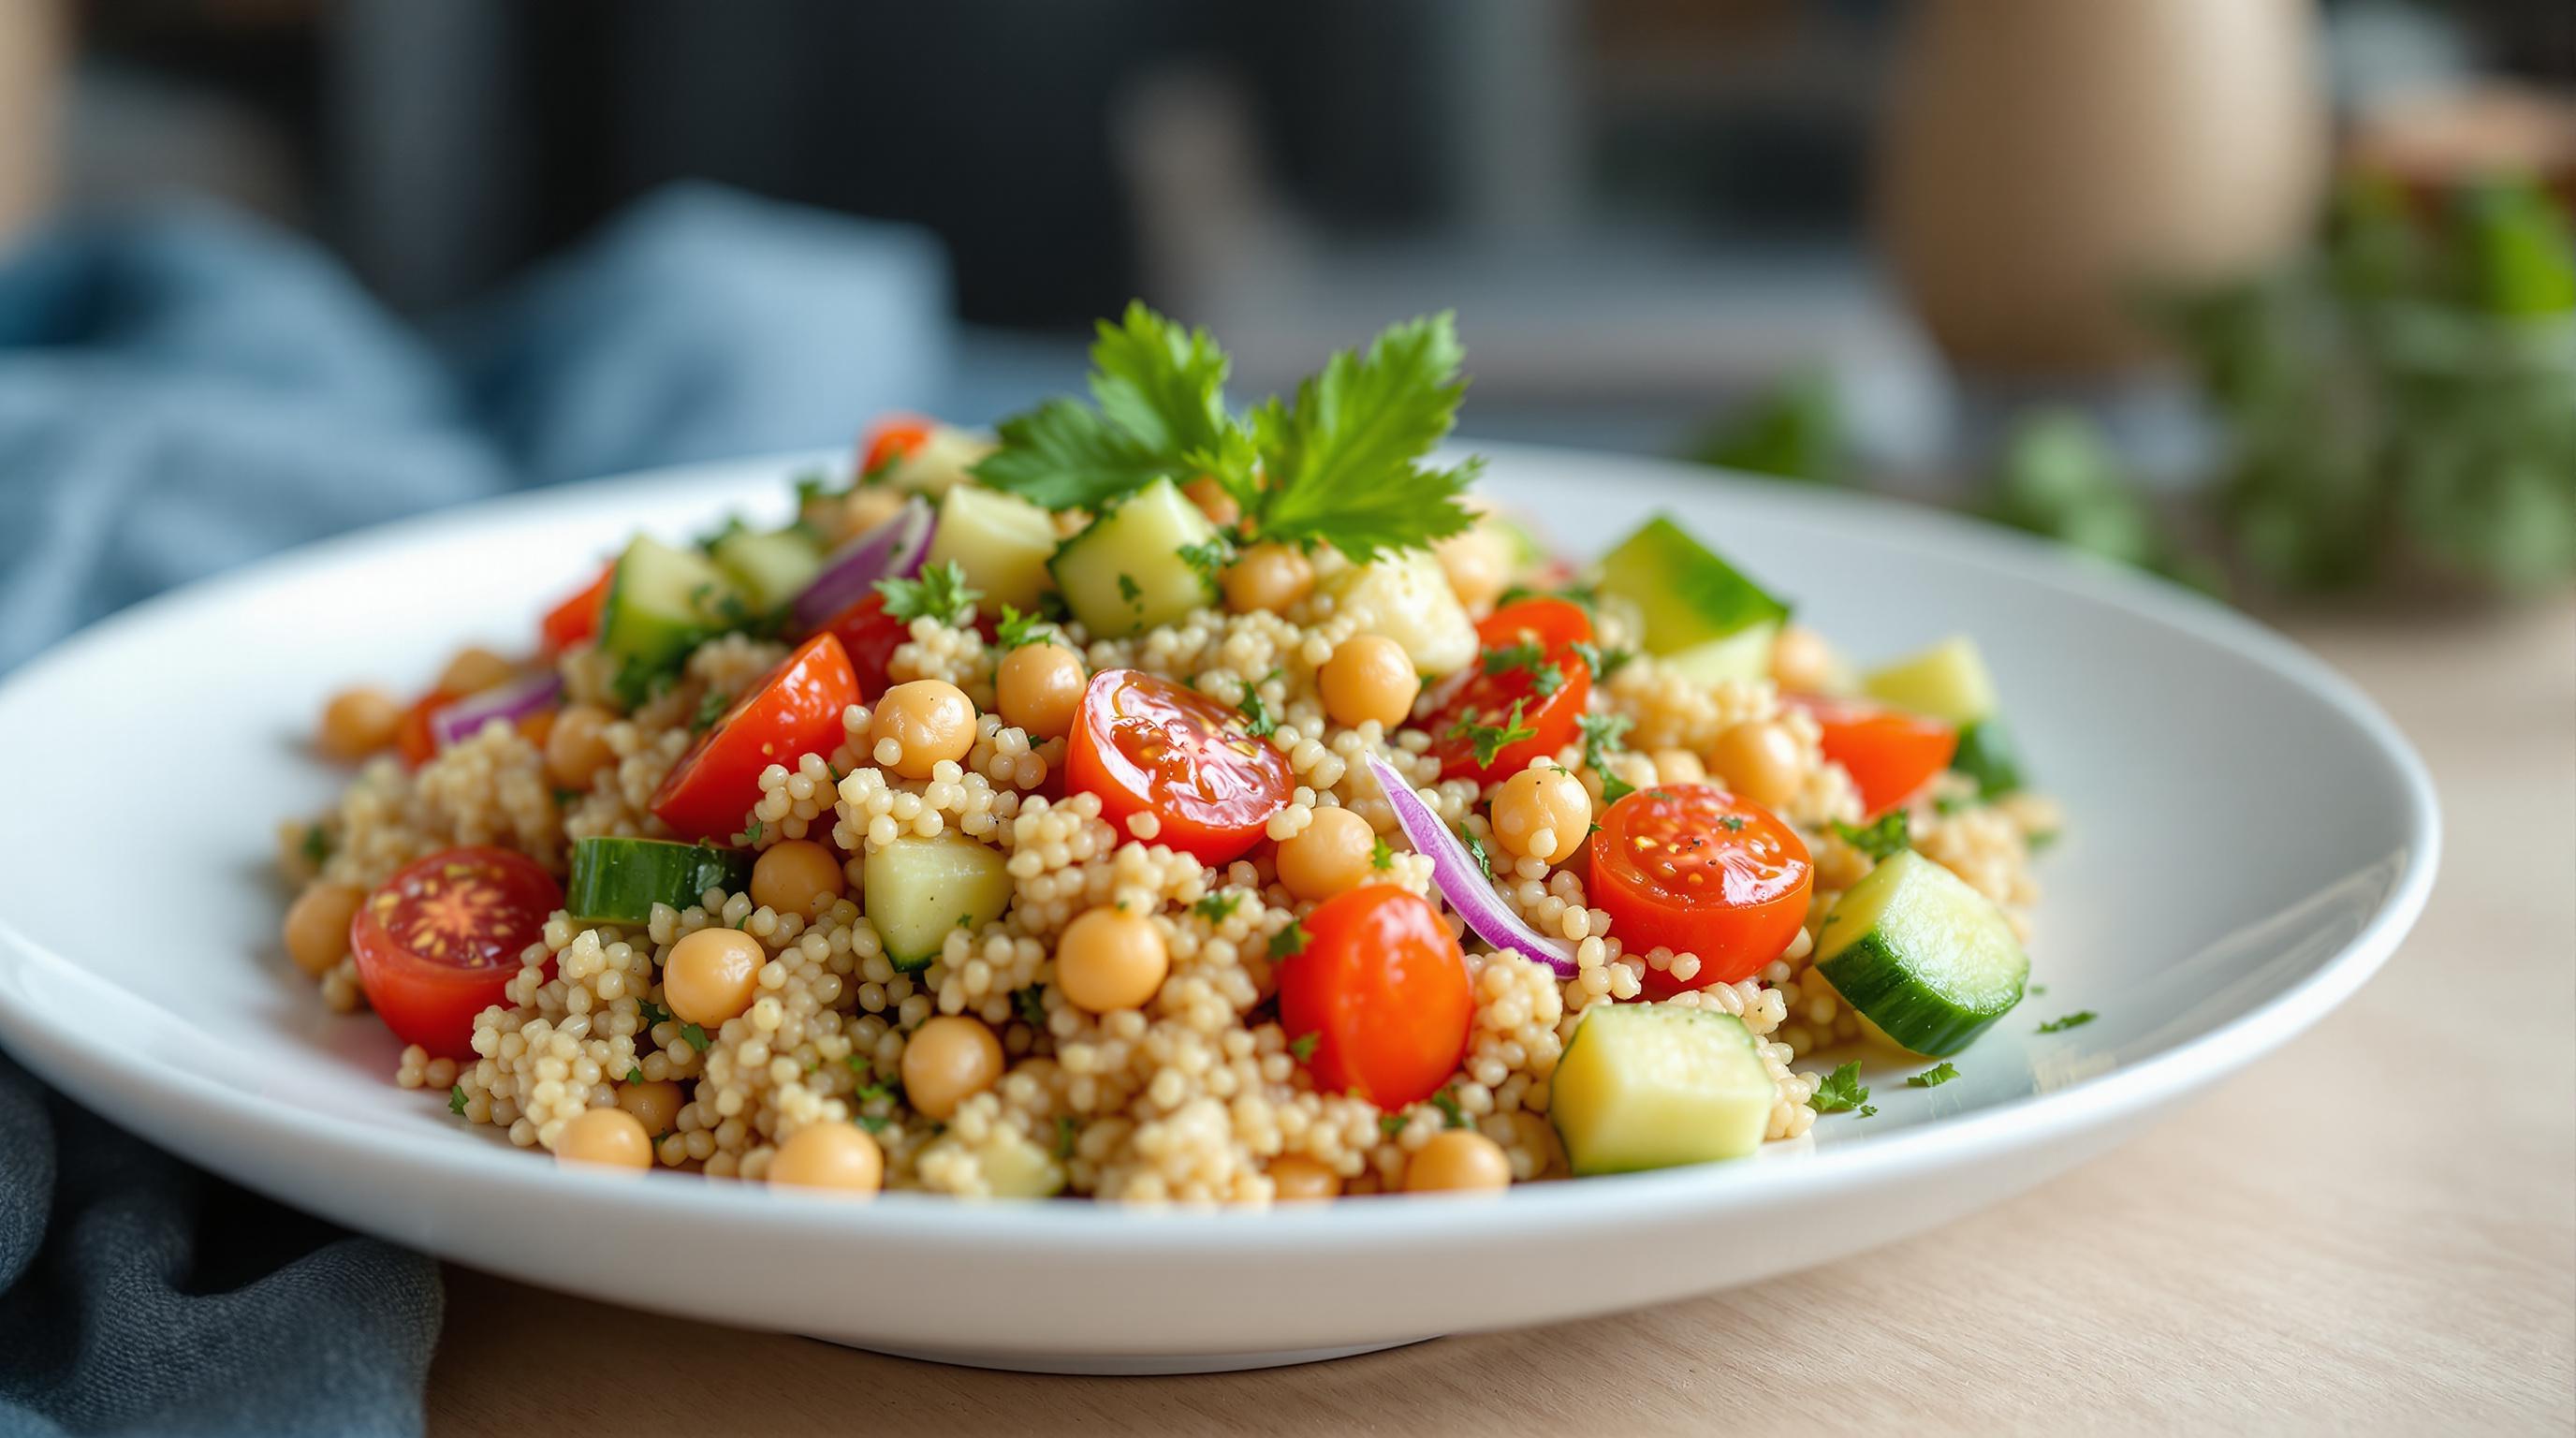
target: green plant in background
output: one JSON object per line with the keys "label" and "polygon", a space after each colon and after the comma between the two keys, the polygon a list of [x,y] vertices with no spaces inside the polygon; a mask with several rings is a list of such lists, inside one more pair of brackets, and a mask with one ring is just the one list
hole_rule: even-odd
{"label": "green plant in background", "polygon": [[1703,464],[1750,474],[1825,484],[1850,482],[1853,470],[1838,394],[1828,373],[1807,370],[1780,382],[1728,415],[1690,448],[1691,457]]}
{"label": "green plant in background", "polygon": [[2019,417],[2010,431],[1991,481],[1985,514],[1998,522],[2065,542],[2079,549],[2217,592],[2223,587],[2215,566],[2187,552],[2161,520],[2144,491],[2127,475],[2093,423],[2074,411],[2041,408]]}

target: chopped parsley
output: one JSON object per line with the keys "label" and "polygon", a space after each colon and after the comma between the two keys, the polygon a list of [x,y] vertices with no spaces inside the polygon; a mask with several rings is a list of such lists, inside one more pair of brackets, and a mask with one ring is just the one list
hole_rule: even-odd
{"label": "chopped parsley", "polygon": [[1907,1077],[1904,1081],[1907,1086],[1921,1088],[1935,1087],[1956,1079],[1959,1075],[1952,1063],[1945,1060],[1926,1072]]}
{"label": "chopped parsley", "polygon": [[702,1052],[711,1048],[711,1040],[702,1026],[693,1022],[683,1025],[681,1033],[684,1040]]}
{"label": "chopped parsley", "polygon": [[1205,895],[1192,905],[1192,911],[1212,924],[1221,924],[1235,913],[1244,898],[1241,892],[1223,891]]}
{"label": "chopped parsley", "polygon": [[883,1116],[863,1114],[853,1116],[852,1122],[871,1134],[880,1133],[889,1126],[890,1120]]}
{"label": "chopped parsley", "polygon": [[[1300,384],[1291,405],[1271,399],[1248,416],[1250,442],[1213,471],[1242,506],[1250,532],[1261,540],[1328,545],[1363,563],[1379,553],[1419,548],[1470,528],[1474,518],[1458,498],[1481,470],[1481,460],[1443,469],[1421,463],[1452,427],[1465,386],[1458,372],[1463,355],[1452,316],[1445,312],[1387,327],[1365,351],[1336,352],[1320,373]],[[1258,459],[1258,484],[1244,459]]]}
{"label": "chopped parsley", "polygon": [[579,789],[558,787],[551,790],[551,797],[558,810],[567,808],[582,799],[587,791]]}
{"label": "chopped parsley", "polygon": [[1718,820],[1719,826],[1731,833],[1740,832],[1747,827],[1747,820],[1741,816],[1729,815]]}
{"label": "chopped parsley", "polygon": [[1005,651],[1033,644],[1055,642],[1058,637],[1055,627],[1036,612],[1024,613],[1006,603],[1001,606],[1001,616],[997,631],[998,644]]}
{"label": "chopped parsley", "polygon": [[1403,1112],[1381,1113],[1379,1124],[1383,1136],[1392,1137],[1401,1132],[1409,1124],[1409,1117]]}
{"label": "chopped parsley", "polygon": [[984,483],[1052,509],[1099,509],[1161,477],[1178,482],[1211,467],[1209,461],[1223,455],[1248,466],[1248,448],[1222,394],[1231,361],[1204,330],[1185,328],[1135,301],[1117,324],[1101,321],[1091,350],[1093,407],[1065,397],[1002,421],[997,429],[1000,446],[974,470]]}
{"label": "chopped parsley", "polygon": [[1272,960],[1282,960],[1303,952],[1311,937],[1301,923],[1293,922],[1289,926],[1273,934],[1269,939],[1267,953]]}
{"label": "chopped parsley", "polygon": [[1470,1125],[1455,1094],[1454,1087],[1444,1087],[1429,1100],[1442,1113],[1446,1128],[1463,1129]]}
{"label": "chopped parsley", "polygon": [[1627,715],[1587,712],[1577,716],[1576,722],[1583,739],[1584,764],[1603,778],[1603,803],[1612,803],[1632,792],[1634,787],[1611,771],[1606,762],[1606,755],[1624,751],[1626,733],[1634,721]]}
{"label": "chopped parsley", "polygon": [[1526,673],[1533,693],[1541,699],[1552,695],[1565,683],[1565,675],[1558,666],[1548,661],[1545,648],[1532,639],[1516,644],[1485,649],[1482,656],[1483,672],[1488,676],[1500,676],[1517,670]]}
{"label": "chopped parsley", "polygon": [[1044,1003],[1044,984],[1033,984],[1014,991],[1012,997],[1015,1014],[1032,1029],[1045,1030],[1049,1021]]}
{"label": "chopped parsley", "polygon": [[451,1088],[449,1107],[451,1114],[458,1116],[465,1116],[467,1109],[467,1097],[462,1087],[460,1083]]}
{"label": "chopped parsley", "polygon": [[1117,577],[1117,586],[1122,599],[1134,608],[1142,609],[1142,592],[1140,586],[1131,574],[1121,572]]}
{"label": "chopped parsley", "polygon": [[2034,984],[2027,987],[2026,992],[2030,997],[2045,996],[2049,988],[2044,984]]}
{"label": "chopped parsley", "polygon": [[917,579],[888,578],[876,581],[875,587],[885,598],[885,614],[905,624],[924,616],[956,628],[973,623],[981,593],[968,585],[962,567],[953,561],[925,566]]}
{"label": "chopped parsley", "polygon": [[1879,1111],[1875,1105],[1863,1104],[1856,1113],[1856,1118],[1864,1119],[1874,1117]]}
{"label": "chopped parsley", "polygon": [[1461,717],[1443,737],[1463,737],[1468,739],[1480,768],[1493,765],[1499,752],[1512,744],[1536,737],[1537,731],[1522,722],[1526,699],[1515,699],[1508,718],[1501,725],[1477,724],[1472,713]]}
{"label": "chopped parsley", "polygon": [[645,1081],[643,1072],[639,1066],[630,1067],[624,1081],[630,1084],[637,1084]]}
{"label": "chopped parsley", "polygon": [[1053,1155],[1059,1161],[1071,1158],[1075,1150],[1078,1128],[1074,1119],[1068,1115],[1057,1115],[1054,1122],[1055,1132]]}
{"label": "chopped parsley", "polygon": [[1382,871],[1391,869],[1393,852],[1383,835],[1373,838],[1369,862],[1372,869]]}
{"label": "chopped parsley", "polygon": [[306,827],[300,843],[300,852],[305,861],[311,866],[318,869],[328,860],[333,850],[333,843],[329,833],[321,824],[313,824]]}
{"label": "chopped parsley", "polygon": [[1819,1083],[1808,1103],[1817,1113],[1831,1113],[1851,1110],[1862,1106],[1870,1096],[1870,1089],[1858,1083],[1859,1063],[1853,1060],[1840,1066]]}
{"label": "chopped parsley", "polygon": [[1832,824],[1833,833],[1875,861],[1883,861],[1911,847],[1910,827],[1906,813],[1902,809],[1890,811],[1866,827],[1857,827],[1838,821]]}
{"label": "chopped parsley", "polygon": [[755,817],[745,826],[744,835],[746,842],[756,844],[762,837],[765,831],[765,821]]}
{"label": "chopped parsley", "polygon": [[2082,1026],[2095,1020],[2099,1016],[2092,1010],[2080,1010],[2055,1020],[2043,1022],[2036,1031],[2041,1034],[2056,1033]]}
{"label": "chopped parsley", "polygon": [[639,1010],[644,1028],[648,1030],[674,1017],[670,1010],[648,1000],[639,1000]]}
{"label": "chopped parsley", "polygon": [[1320,1031],[1300,1035],[1287,1044],[1287,1050],[1298,1062],[1305,1062],[1312,1059],[1320,1043]]}
{"label": "chopped parsley", "polygon": [[1244,685],[1239,709],[1246,717],[1246,733],[1255,738],[1268,737],[1277,731],[1278,719],[1259,692],[1258,683],[1277,677],[1284,671],[1275,668],[1264,680]]}
{"label": "chopped parsley", "polygon": [[1589,641],[1575,641],[1569,646],[1591,671],[1596,682],[1605,682],[1635,657],[1632,651],[1622,648],[1605,649]]}
{"label": "chopped parsley", "polygon": [[2030,834],[2026,840],[2026,850],[2032,854],[2038,854],[2048,849],[2058,841],[2060,834],[2058,830],[2046,830]]}
{"label": "chopped parsley", "polygon": [[814,503],[828,496],[830,490],[828,478],[821,472],[809,471],[796,476],[793,481],[793,489],[796,506],[800,512]]}
{"label": "chopped parsley", "polygon": [[1211,596],[1218,593],[1222,571],[1233,557],[1233,548],[1224,536],[1220,535],[1201,544],[1180,546],[1174,552],[1200,576],[1203,585]]}
{"label": "chopped parsley", "polygon": [[1477,864],[1479,869],[1489,883],[1494,877],[1489,853],[1485,846],[1474,834],[1463,827],[1458,827],[1453,832]]}
{"label": "chopped parsley", "polygon": [[691,718],[690,727],[692,734],[702,733],[711,728],[722,718],[731,705],[731,698],[719,691],[710,689],[703,694]]}

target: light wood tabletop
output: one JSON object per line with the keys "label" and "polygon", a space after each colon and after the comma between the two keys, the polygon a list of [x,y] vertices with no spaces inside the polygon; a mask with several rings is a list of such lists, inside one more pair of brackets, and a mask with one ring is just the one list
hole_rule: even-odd
{"label": "light wood tabletop", "polygon": [[2576,1426],[2576,602],[2505,615],[2291,619],[2283,626],[2376,695],[2427,756],[2446,812],[2444,866],[2423,923],[2381,975],[2315,1030],[2107,1158],[1969,1220],[1899,1245],[1748,1289],[1556,1328],[1453,1338],[1341,1362],[1239,1375],[1149,1379],[1077,1379],[989,1373],[888,1359],[807,1340],[664,1320],[451,1269],[449,1325],[430,1378],[429,1427],[437,1435],[631,1433],[649,1413],[656,1431],[777,1434],[1386,1432],[1410,1435],[1775,1430],[1825,1433],[2188,1432],[2566,1433]]}

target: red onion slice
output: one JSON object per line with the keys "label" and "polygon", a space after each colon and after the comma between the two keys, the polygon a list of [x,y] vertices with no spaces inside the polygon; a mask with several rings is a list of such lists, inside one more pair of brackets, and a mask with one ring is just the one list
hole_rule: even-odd
{"label": "red onion slice", "polygon": [[1434,885],[1471,931],[1498,949],[1512,950],[1533,961],[1544,963],[1563,979],[1579,973],[1572,943],[1543,935],[1511,910],[1455,833],[1447,827],[1385,758],[1370,754],[1368,764],[1415,851],[1432,858]]}
{"label": "red onion slice", "polygon": [[550,668],[463,698],[430,714],[429,727],[441,750],[472,739],[490,721],[516,722],[553,705],[561,696],[563,685],[559,675]]}
{"label": "red onion slice", "polygon": [[813,581],[793,602],[793,617],[806,628],[820,627],[846,608],[871,594],[876,581],[889,578],[910,579],[917,573],[935,530],[935,512],[925,499],[915,494],[892,519],[844,544],[827,558]]}

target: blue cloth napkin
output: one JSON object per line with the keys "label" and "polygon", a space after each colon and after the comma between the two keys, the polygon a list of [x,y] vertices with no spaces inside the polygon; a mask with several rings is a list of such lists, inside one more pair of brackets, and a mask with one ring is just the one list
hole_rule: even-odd
{"label": "blue cloth napkin", "polygon": [[[523,486],[670,462],[843,442],[874,411],[931,408],[944,396],[954,339],[942,253],[923,235],[690,186],[653,197],[501,297],[427,335],[382,312],[328,257],[298,239],[208,208],[182,208],[70,225],[0,263],[0,673],[65,633],[157,591],[323,534]],[[400,1434],[420,1431],[423,1382],[440,1321],[442,1292],[432,1260],[288,1211],[192,1169],[79,1109],[0,1056],[0,1434]]]}

